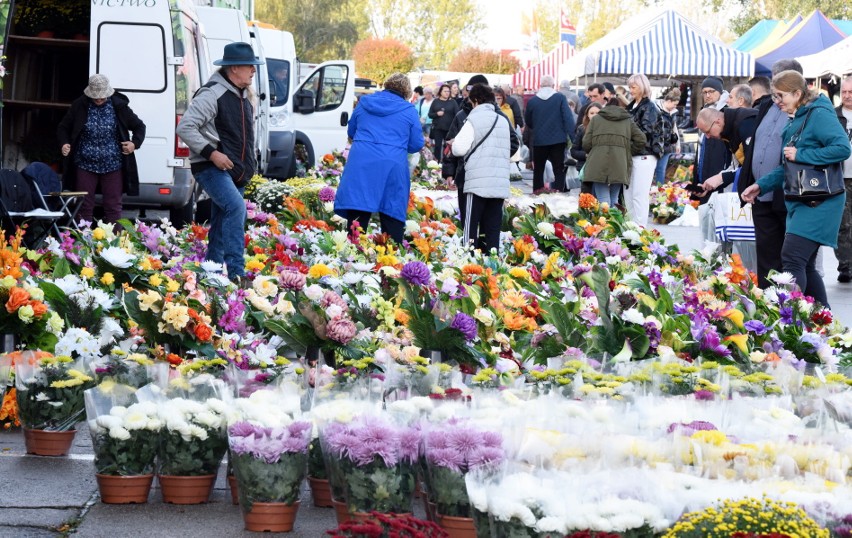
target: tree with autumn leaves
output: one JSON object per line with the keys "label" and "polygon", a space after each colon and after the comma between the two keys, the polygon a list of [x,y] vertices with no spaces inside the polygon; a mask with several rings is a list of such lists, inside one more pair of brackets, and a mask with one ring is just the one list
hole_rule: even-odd
{"label": "tree with autumn leaves", "polygon": [[506,52],[499,52],[472,47],[468,47],[458,52],[450,62],[447,70],[451,71],[473,73],[511,74],[519,71],[521,66],[518,60]]}
{"label": "tree with autumn leaves", "polygon": [[414,56],[410,48],[398,40],[389,38],[383,39],[370,38],[357,42],[353,49],[352,56],[355,62],[356,71],[359,76],[370,79],[381,85],[392,73],[408,73],[414,69]]}

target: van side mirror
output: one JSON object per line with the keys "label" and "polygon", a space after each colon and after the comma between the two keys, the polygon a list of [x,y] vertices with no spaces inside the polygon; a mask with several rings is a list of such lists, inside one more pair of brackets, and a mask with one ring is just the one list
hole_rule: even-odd
{"label": "van side mirror", "polygon": [[295,96],[295,111],[304,114],[312,114],[315,110],[315,97],[313,91],[303,89],[297,92]]}

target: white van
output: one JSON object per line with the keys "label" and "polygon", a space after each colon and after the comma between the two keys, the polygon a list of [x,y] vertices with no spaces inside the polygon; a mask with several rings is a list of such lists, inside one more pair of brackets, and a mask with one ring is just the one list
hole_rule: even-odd
{"label": "white van", "polygon": [[300,84],[300,65],[297,58],[292,34],[255,21],[254,25],[263,46],[269,75],[269,160],[265,172],[266,176],[279,179],[287,179],[296,176],[298,163],[309,166],[317,163],[325,154],[344,149],[347,142],[347,126],[354,106],[355,94],[354,83],[355,79],[354,62],[338,60],[328,61],[314,67]]}
{"label": "white van", "polygon": [[42,13],[54,14],[55,1],[28,0],[25,4],[12,0],[0,5],[0,20],[10,20],[9,33],[4,38],[4,53],[7,57],[2,117],[3,166],[19,168],[28,160],[59,164],[61,158],[55,133],[57,125],[74,99],[81,95],[90,75],[98,73],[106,75],[115,89],[127,95],[132,109],[146,123],[146,139],[136,154],[140,186],[139,196],[124,197],[125,207],[169,209],[172,221],[179,225],[193,219],[197,192],[188,164],[189,149],[175,136],[175,125],[185,111],[191,97],[202,84],[200,67],[208,64],[193,3],[187,0],[66,0],[78,6],[73,16],[59,21],[52,15],[50,27],[39,33],[38,22]]}

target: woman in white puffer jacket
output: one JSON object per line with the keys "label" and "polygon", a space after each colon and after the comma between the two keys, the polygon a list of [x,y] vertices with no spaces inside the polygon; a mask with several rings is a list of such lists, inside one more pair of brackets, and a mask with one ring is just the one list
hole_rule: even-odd
{"label": "woman in white puffer jacket", "polygon": [[464,187],[465,218],[463,223],[465,242],[486,253],[499,248],[499,241],[503,203],[509,195],[510,175],[511,127],[507,118],[495,110],[493,89],[478,83],[471,88],[468,98],[474,107],[452,145],[453,154],[464,158],[465,179]]}

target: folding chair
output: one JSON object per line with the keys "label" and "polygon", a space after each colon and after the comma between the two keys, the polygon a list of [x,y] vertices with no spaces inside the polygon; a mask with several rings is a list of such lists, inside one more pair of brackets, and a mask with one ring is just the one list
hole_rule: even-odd
{"label": "folding chair", "polygon": [[31,226],[31,233],[24,236],[25,244],[30,248],[39,248],[55,224],[56,220],[62,217],[64,213],[41,208],[34,208],[32,201],[32,193],[31,182],[18,172],[10,169],[1,169],[0,174],[0,217],[4,231],[7,235],[14,234],[17,227]]}
{"label": "folding chair", "polygon": [[33,191],[33,202],[35,206],[40,207],[48,211],[57,211],[63,214],[51,227],[58,239],[60,235],[60,227],[77,229],[76,215],[87,192],[67,191],[62,190],[62,182],[57,173],[44,163],[35,162],[22,169],[22,175],[29,180]]}

